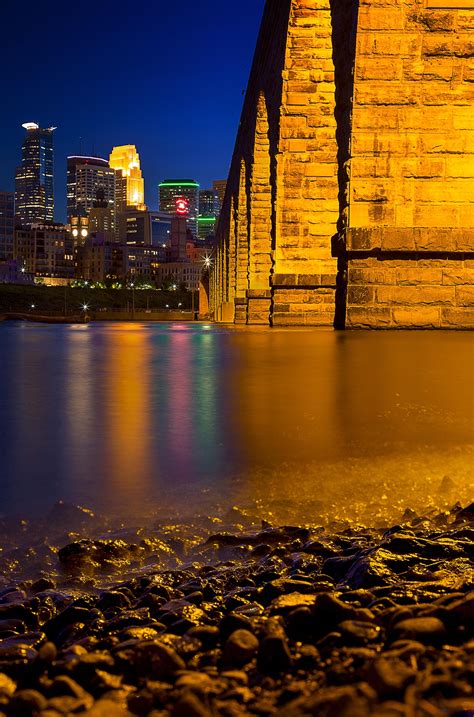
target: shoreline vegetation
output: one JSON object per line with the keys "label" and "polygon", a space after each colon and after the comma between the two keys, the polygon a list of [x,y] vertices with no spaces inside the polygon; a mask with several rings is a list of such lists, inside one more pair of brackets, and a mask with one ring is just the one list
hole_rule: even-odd
{"label": "shoreline vegetation", "polygon": [[27,580],[12,578],[22,559],[14,539],[0,551],[3,577],[0,581],[0,716],[57,717],[80,714],[89,717],[262,717],[472,717],[474,710],[472,691],[474,643],[474,503],[418,513],[408,508],[397,524],[370,528],[344,523],[330,527],[247,525],[235,507],[235,527],[230,531],[210,519],[206,530],[184,536],[176,525],[149,533],[137,529],[135,540],[123,533],[99,538],[86,537],[90,511],[63,504],[57,505],[53,523],[67,525],[68,538],[50,552],[50,563],[44,561],[37,547],[28,549],[26,565],[36,566]]}
{"label": "shoreline vegetation", "polygon": [[[175,290],[137,289],[92,288],[88,286],[76,287],[29,285],[0,284],[0,320],[18,320],[41,321],[52,323],[84,322],[86,316],[90,320],[123,320],[129,318],[136,318],[142,320],[165,320],[172,316],[175,320],[179,315],[183,320],[192,317],[193,298],[191,293],[179,287]],[[198,300],[195,294],[195,308],[198,309]]]}

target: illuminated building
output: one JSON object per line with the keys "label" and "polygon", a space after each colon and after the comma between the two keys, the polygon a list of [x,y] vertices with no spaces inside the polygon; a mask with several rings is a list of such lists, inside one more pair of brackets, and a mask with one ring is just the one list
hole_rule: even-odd
{"label": "illuminated building", "polygon": [[133,245],[141,244],[149,246],[154,246],[162,248],[170,243],[171,225],[171,215],[162,212],[134,210],[130,209],[120,215],[119,226],[119,235],[120,243],[124,244]]}
{"label": "illuminated building", "polygon": [[202,240],[215,235],[215,230],[217,218],[217,214],[218,198],[217,193],[213,190],[201,190],[199,196],[198,236],[199,239]]}
{"label": "illuminated building", "polygon": [[53,133],[56,128],[52,127],[45,129],[40,128],[38,124],[32,122],[21,125],[27,130],[22,146],[22,157],[21,164],[16,171],[16,212],[22,223],[28,225],[37,222],[52,222],[54,218],[54,185],[53,150]]}
{"label": "illuminated building", "polygon": [[123,145],[125,146],[114,147],[109,159],[109,165],[116,173],[116,209],[117,213],[122,213],[129,207],[144,211],[146,207],[144,203],[144,181],[140,167],[140,158],[135,145]]}
{"label": "illuminated building", "polygon": [[116,171],[110,168],[107,160],[101,158],[81,156],[69,156],[67,160],[67,218],[87,216],[93,207],[98,189],[101,189],[113,216],[113,223],[115,219]]}
{"label": "illuminated building", "polygon": [[96,196],[89,214],[89,224],[88,228],[90,233],[96,235],[100,235],[110,241],[115,240],[115,213],[114,208],[107,199],[103,188],[99,187],[96,191]]}
{"label": "illuminated building", "polygon": [[159,186],[159,205],[160,211],[168,213],[174,216],[178,216],[186,218],[188,227],[196,238],[198,233],[199,195],[199,184],[193,180],[186,179],[180,180],[166,179]]}
{"label": "illuminated building", "polygon": [[217,197],[217,201],[216,212],[217,216],[219,215],[223,204],[227,183],[227,180],[214,180],[213,183],[213,189]]}
{"label": "illuminated building", "polygon": [[72,238],[74,246],[76,246],[84,243],[87,238],[89,234],[89,217],[77,216],[75,217],[71,217],[70,220],[69,228]]}
{"label": "illuminated building", "polygon": [[14,249],[15,257],[27,273],[31,273],[38,277],[49,278],[61,278],[68,279],[74,276],[74,253],[72,236],[65,225],[52,223],[34,223],[27,227],[20,227],[15,230],[15,240]]}
{"label": "illuminated building", "polygon": [[14,221],[15,217],[14,204],[14,194],[11,192],[6,192],[0,191],[0,261],[7,261],[13,259],[14,245]]}

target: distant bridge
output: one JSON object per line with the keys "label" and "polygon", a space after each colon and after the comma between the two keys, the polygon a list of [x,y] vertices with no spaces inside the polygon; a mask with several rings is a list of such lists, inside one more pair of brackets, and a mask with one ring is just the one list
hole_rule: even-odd
{"label": "distant bridge", "polygon": [[394,327],[474,328],[474,0],[267,0],[234,152],[224,204],[218,229],[218,248],[210,279],[210,311],[215,321],[278,326]]}

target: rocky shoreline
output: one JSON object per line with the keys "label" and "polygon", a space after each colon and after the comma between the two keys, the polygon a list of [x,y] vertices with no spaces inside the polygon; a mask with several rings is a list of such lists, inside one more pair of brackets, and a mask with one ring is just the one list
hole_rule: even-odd
{"label": "rocky shoreline", "polygon": [[[224,717],[276,715],[280,717],[473,717],[474,661],[474,505],[459,506],[421,517],[408,510],[399,525],[383,528],[345,527],[335,531],[304,527],[274,527],[209,534],[179,561],[180,539],[172,534],[132,543],[122,539],[75,539],[57,551],[58,574],[0,585],[0,717],[83,715],[89,717]],[[97,573],[113,575],[105,587],[93,579]],[[113,572],[123,570],[122,580]]]}

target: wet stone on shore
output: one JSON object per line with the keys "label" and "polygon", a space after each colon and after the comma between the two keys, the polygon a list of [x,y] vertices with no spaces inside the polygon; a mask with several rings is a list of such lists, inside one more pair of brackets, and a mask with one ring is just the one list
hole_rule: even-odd
{"label": "wet stone on shore", "polygon": [[[192,552],[192,559],[180,561],[167,538],[148,538],[131,544],[125,539],[76,539],[59,549],[57,574],[0,585],[0,717],[62,717],[69,714],[90,717],[262,717],[474,717],[472,689],[474,674],[474,506],[455,506],[451,511],[421,517],[408,513],[400,524],[383,530],[347,526],[331,533],[318,528],[265,526],[260,530],[208,534]],[[110,577],[117,565],[128,566],[123,580]],[[98,587],[97,574],[109,575],[109,584]],[[159,557],[153,566],[147,562],[151,553]]]}

